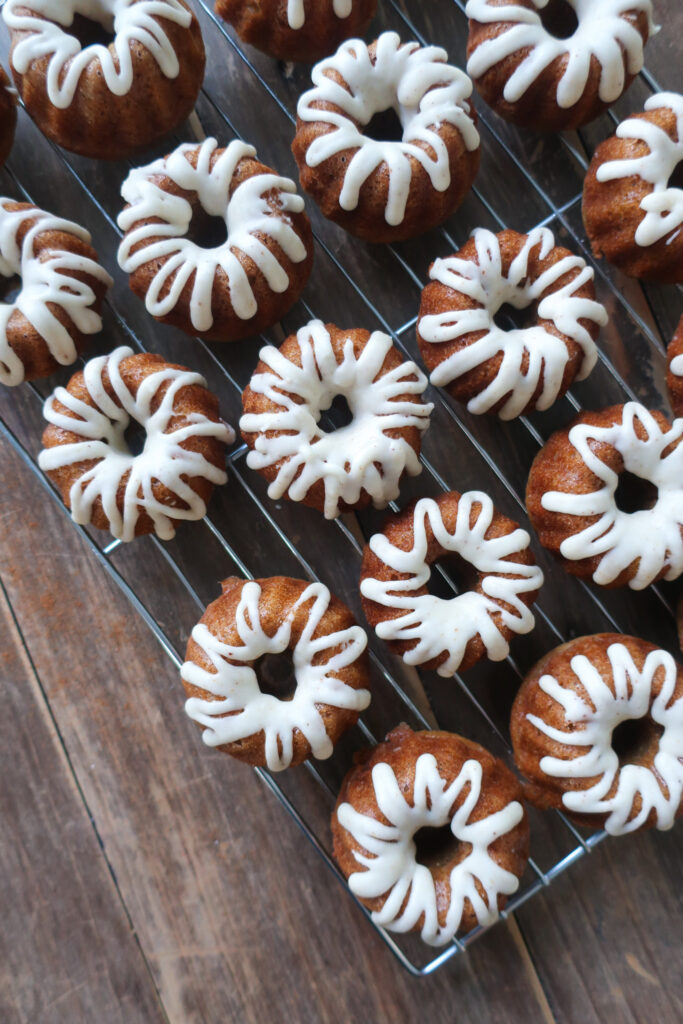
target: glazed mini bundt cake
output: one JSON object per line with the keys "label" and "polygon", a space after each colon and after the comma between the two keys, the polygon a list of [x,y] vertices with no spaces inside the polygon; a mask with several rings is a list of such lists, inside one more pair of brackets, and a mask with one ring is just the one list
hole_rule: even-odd
{"label": "glazed mini bundt cake", "polygon": [[[511,637],[532,631],[535,619],[530,609],[544,578],[531,553],[529,534],[495,509],[489,496],[476,490],[460,494],[454,491],[443,494],[437,499],[423,498],[388,519],[381,533],[374,534],[364,549],[360,581],[364,614],[379,637],[409,665],[436,670],[442,677],[450,677],[485,657],[497,662],[508,656]],[[457,555],[477,572],[477,583],[470,589],[446,599],[430,594],[428,587],[434,562],[447,555]]]}
{"label": "glazed mini bundt cake", "polygon": [[[282,577],[256,580],[228,579],[222,583],[222,595],[208,606],[189,640],[181,676],[187,696],[185,713],[202,727],[203,742],[244,762],[278,771],[299,764],[310,756],[327,759],[340,736],[357,722],[360,713],[370,703],[367,637],[346,606],[323,585]],[[267,658],[287,653],[291,656],[291,674],[274,668]]]}
{"label": "glazed mini bundt cake", "polygon": [[604,141],[597,147],[585,178],[583,194],[583,219],[595,256],[604,258],[630,276],[660,282],[683,283],[683,189],[674,176],[679,173],[683,160],[683,95],[675,93],[659,93],[646,100],[643,113],[637,113],[620,123],[614,135]]}
{"label": "glazed mini bundt cake", "polygon": [[216,13],[232,25],[241,39],[279,60],[313,63],[334,52],[345,39],[363,35],[375,13],[378,0],[216,0],[215,7]]}
{"label": "glazed mini bundt cake", "polygon": [[[313,258],[312,231],[294,183],[258,161],[253,147],[235,139],[224,149],[211,137],[200,144],[183,144],[165,157],[130,172],[120,191],[127,204],[117,220],[125,234],[118,250],[118,263],[130,276],[130,289],[143,300],[150,315],[194,335],[217,341],[232,341],[255,335],[279,320],[295,304],[309,277]],[[205,241],[201,229],[212,217],[224,220],[226,237],[218,245],[213,237]]]}
{"label": "glazed mini bundt cake", "polygon": [[334,855],[353,893],[372,912],[373,922],[394,932],[418,931],[424,943],[441,947],[459,934],[494,923],[509,896],[517,890],[529,856],[529,827],[519,784],[510,770],[483,747],[460,736],[440,731],[413,732],[405,723],[394,729],[380,745],[356,755],[355,764],[344,780],[332,818]]}
{"label": "glazed mini bundt cake", "polygon": [[683,315],[682,315],[667,350],[667,385],[671,403],[675,416],[679,417],[683,415]]}
{"label": "glazed mini bundt cake", "polygon": [[[76,523],[110,531],[113,537],[124,542],[152,532],[165,541],[174,537],[177,522],[202,519],[214,486],[225,483],[225,446],[234,440],[234,433],[220,418],[217,398],[209,391],[202,376],[151,353],[136,353],[122,346],[109,355],[91,359],[71,379],[66,388],[59,386],[43,405],[47,422],[38,464],[62,494],[62,498]],[[127,441],[126,432],[130,426],[137,427],[144,441],[140,453],[134,454]]]}
{"label": "glazed mini bundt cake", "polygon": [[[598,411],[582,413],[570,427],[554,432],[535,458],[528,479],[526,498],[528,514],[542,544],[557,555],[568,572],[607,587],[627,586],[639,590],[661,579],[674,580],[683,572],[683,418],[670,423],[659,411],[650,411],[635,401]],[[635,493],[618,494],[622,474],[638,479]]]}
{"label": "glazed mini bundt cake", "polygon": [[49,375],[61,366],[72,365],[91,337],[103,328],[100,312],[103,298],[112,280],[99,263],[88,232],[77,224],[39,209],[33,205],[4,198],[0,200],[0,275],[5,279],[20,278],[20,288],[15,298],[0,306],[0,383],[12,386]]}
{"label": "glazed mini bundt cake", "polygon": [[[251,449],[246,461],[250,467],[262,473],[269,482],[268,495],[276,500],[283,496],[321,510],[328,519],[336,518],[340,513],[372,504],[381,509],[398,496],[400,483],[405,474],[416,476],[421,470],[419,459],[422,432],[428,427],[433,405],[421,400],[428,382],[414,362],[404,359],[385,333],[341,328],[313,320],[277,348],[269,346],[262,349],[256,370],[243,394],[243,415],[240,421],[241,434]],[[345,427],[325,430],[320,418],[338,396],[345,398],[352,419]]]}
{"label": "glazed mini bundt cake", "polygon": [[466,7],[469,25],[467,70],[481,96],[501,116],[512,122],[541,131],[557,131],[579,127],[598,116],[623,94],[642,67],[644,45],[656,29],[652,20],[652,0],[563,0],[562,4],[546,0],[468,0]]}
{"label": "glazed mini bundt cake", "polygon": [[0,65],[0,167],[4,164],[11,150],[15,132],[17,115],[15,94],[10,85],[9,79],[4,69]]}
{"label": "glazed mini bundt cake", "polygon": [[647,828],[669,829],[683,810],[683,671],[670,654],[641,639],[617,634],[599,634],[575,639],[551,651],[527,675],[514,702],[511,718],[511,733],[516,765],[527,781],[523,788],[525,799],[538,807],[560,809],[578,824],[604,829],[616,836]]}
{"label": "glazed mini bundt cake", "polygon": [[[11,34],[10,65],[17,88],[31,117],[47,137],[67,149],[88,157],[118,160],[164,137],[191,113],[204,77],[205,51],[198,22],[187,0],[6,0],[2,14]],[[85,35],[95,27],[113,36],[112,43],[83,45],[78,35],[82,28]]]}
{"label": "glazed mini bundt cake", "polygon": [[[473,86],[465,73],[447,63],[447,51],[435,46],[421,47],[415,42],[403,43],[395,32],[386,32],[370,45],[356,39],[342,43],[335,55],[320,62],[312,71],[313,88],[302,95],[297,106],[297,128],[292,148],[299,168],[302,187],[319,205],[324,215],[359,237],[372,242],[390,242],[413,237],[443,222],[457,209],[472,184],[480,161],[480,142],[474,109],[468,101]],[[382,141],[364,133],[375,116],[393,109],[400,120],[399,138]]]}
{"label": "glazed mini bundt cake", "polygon": [[[430,282],[423,290],[417,328],[418,343],[433,385],[444,387],[473,414],[494,413],[504,420],[547,408],[576,380],[587,378],[597,360],[596,336],[607,320],[606,309],[595,300],[594,273],[582,258],[557,245],[548,228],[536,228],[526,235],[508,229],[497,234],[478,227],[464,247],[451,257],[437,259],[429,269]],[[506,330],[496,323],[496,315],[505,304],[534,312],[531,326]]]}

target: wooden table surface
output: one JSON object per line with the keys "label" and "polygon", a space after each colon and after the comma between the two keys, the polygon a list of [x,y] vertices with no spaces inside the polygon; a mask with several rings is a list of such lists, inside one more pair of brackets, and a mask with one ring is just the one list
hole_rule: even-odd
{"label": "wooden table surface", "polygon": [[[0,444],[4,492],[0,512],[0,649],[4,710],[0,720],[0,888],[0,1023],[80,1024],[290,1021],[296,1024],[352,1021],[519,1022],[676,1024],[683,1019],[680,949],[682,829],[607,841],[431,978],[415,981],[400,967],[309,844],[250,769],[202,748],[196,728],[183,714],[177,672],[81,536],[7,443]],[[659,0],[656,11],[664,29],[648,48],[648,66],[668,87],[681,89],[680,52],[683,24],[680,0]],[[22,114],[18,144],[28,172],[35,131]],[[37,429],[22,389],[16,389],[11,415]],[[174,620],[174,594],[169,592],[163,620]],[[44,186],[55,198],[63,185]]]}

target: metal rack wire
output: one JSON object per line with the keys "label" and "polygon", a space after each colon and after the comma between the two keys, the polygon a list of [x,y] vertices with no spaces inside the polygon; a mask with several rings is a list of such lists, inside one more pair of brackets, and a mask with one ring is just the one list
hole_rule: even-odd
{"label": "metal rack wire", "polygon": [[[551,225],[568,235],[574,248],[587,254],[575,217],[581,201],[580,190],[559,203],[527,167],[495,118],[478,105],[486,144],[500,151],[513,163],[545,214],[534,225]],[[476,423],[443,393],[434,396],[444,424],[483,466],[500,491],[525,516],[521,487],[490,453]],[[233,449],[229,457],[232,481],[307,579],[319,579],[318,572],[271,504],[265,500],[245,465],[245,444]],[[205,0],[195,0],[205,34],[213,33],[212,44],[220,46],[284,118],[285,132],[290,135],[295,113],[258,66],[262,59],[245,51]],[[130,566],[117,567],[116,557],[122,545],[117,540],[102,546],[100,537],[81,527],[76,527],[106,572],[117,583],[178,669],[183,661],[178,644],[163,627],[157,614],[140,599]],[[411,359],[410,340],[417,317],[392,325],[372,298],[370,287],[363,287],[346,268],[325,228],[316,230],[316,249],[371,320],[392,336],[396,345]],[[560,813],[553,815],[571,848],[544,870],[532,857],[526,882],[508,904],[503,916],[513,912],[604,839],[602,831],[585,837]],[[398,940],[372,923],[386,944],[411,975],[428,975],[469,946],[485,929],[477,928],[425,962],[424,951]],[[88,209],[99,216],[114,243],[120,234],[107,203],[78,160],[44,141],[58,157],[63,171],[81,191]],[[651,351],[661,359],[662,341],[644,314],[607,270],[598,266],[599,284],[613,305],[647,341]],[[389,658],[371,649],[374,673],[414,723],[429,729],[430,723]],[[290,797],[278,777],[257,768],[260,777],[343,883],[342,877],[331,856],[327,841],[308,825],[305,813]],[[206,604],[175,550],[151,537],[148,542],[168,573],[183,588],[197,613]],[[458,691],[508,755],[511,748],[504,728],[475,686],[456,675]],[[211,513],[202,523],[234,570],[244,577],[258,574],[230,540],[227,522]],[[0,433],[61,507],[61,501],[38,469],[34,458],[39,444],[21,440],[10,416],[1,415]],[[209,118],[219,124],[226,139],[240,134],[223,101],[215,95],[215,80],[209,75],[199,103]],[[573,582],[590,612],[617,632],[629,632],[621,627],[618,607],[581,581]],[[222,378],[238,400],[242,387],[231,367],[231,357],[198,339],[195,343],[217,378]],[[139,351],[147,346],[115,293],[107,299],[108,314],[118,333]],[[351,517],[343,517],[324,527],[337,533],[337,541],[356,565],[363,548]],[[386,0],[383,18],[404,35],[427,41],[396,0]],[[563,642],[565,634],[542,592],[534,610],[551,644]],[[405,246],[389,246],[396,275],[406,278],[417,294],[424,283],[407,258]],[[600,362],[613,387],[632,398],[637,396],[634,384],[604,351]],[[436,491],[448,490],[455,484],[429,456],[422,455],[424,477]],[[495,205],[475,183],[474,195],[481,211],[498,230],[507,225]],[[306,761],[305,769],[331,807],[336,793],[319,766]],[[576,138],[560,135],[558,144],[579,169],[586,168],[586,159]],[[11,162],[6,174],[16,195],[29,201],[41,201],[23,182],[23,176]],[[519,427],[534,448],[544,442],[538,423],[523,416]],[[357,729],[361,742],[375,744],[379,733],[364,714]],[[452,252],[459,247],[450,224],[432,235]],[[658,586],[651,590],[670,624],[672,612],[667,594]],[[296,312],[307,318],[324,314],[323,308],[314,309],[305,296]],[[577,413],[583,405],[572,389],[564,401],[567,413]],[[44,390],[30,383],[23,388],[36,406],[43,401]],[[511,655],[506,662],[511,678],[519,680],[524,674]],[[660,88],[645,71],[640,82],[649,90]],[[446,584],[457,593],[457,584],[437,565]],[[455,0],[455,7],[464,24],[464,3]],[[561,570],[554,569],[555,578],[563,579]]]}

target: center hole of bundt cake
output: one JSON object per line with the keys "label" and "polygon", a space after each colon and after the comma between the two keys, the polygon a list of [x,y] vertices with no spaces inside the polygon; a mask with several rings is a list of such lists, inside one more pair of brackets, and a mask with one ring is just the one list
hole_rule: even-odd
{"label": "center hole of bundt cake", "polygon": [[683,190],[683,159],[674,168],[668,182],[668,187]]}
{"label": "center hole of bundt cake", "polygon": [[503,303],[499,308],[494,315],[494,322],[497,327],[504,331],[526,329],[534,323],[534,316],[535,310],[533,306],[529,306],[522,308],[518,308],[510,303]]}
{"label": "center hole of bundt cake", "polygon": [[476,568],[456,553],[449,553],[440,556],[432,565],[430,578],[427,584],[428,591],[432,596],[447,600],[453,599],[454,593],[461,594],[476,589],[478,582],[478,574]]}
{"label": "center hole of bundt cake", "polygon": [[354,419],[354,415],[348,403],[347,399],[344,395],[338,394],[333,400],[327,410],[323,410],[326,414],[326,431],[331,432],[336,431],[344,428],[350,425]]}
{"label": "center hole of bundt cake", "polygon": [[285,653],[267,654],[259,662],[257,672],[260,690],[264,694],[273,696],[280,700],[287,701],[292,699],[296,690],[296,679],[291,657]]}
{"label": "center hole of bundt cake", "polygon": [[620,473],[617,489],[615,493],[615,501],[618,509],[622,512],[629,514],[653,508],[658,498],[658,489],[654,484],[628,471]]}
{"label": "center hole of bundt cake", "polygon": [[363,132],[366,137],[378,142],[400,142],[403,138],[403,128],[399,116],[394,108],[391,107],[387,109],[376,113],[365,127]]}
{"label": "center hole of bundt cake", "polygon": [[77,38],[83,49],[98,44],[107,47],[112,43],[115,37],[113,16],[107,16],[103,11],[103,21],[95,20],[76,13],[68,34]]}
{"label": "center hole of bundt cake", "polygon": [[443,866],[455,858],[462,859],[465,854],[463,848],[466,844],[462,844],[454,835],[449,824],[438,827],[425,826],[417,831],[413,837],[416,849],[415,858],[418,863],[429,868],[435,868]]}
{"label": "center hole of bundt cake", "polygon": [[578,27],[578,19],[575,11],[567,0],[549,0],[547,6],[538,12],[544,28],[555,38],[564,39],[571,37],[576,31]]}
{"label": "center hole of bundt cake", "polygon": [[124,437],[125,442],[129,451],[132,456],[138,456],[144,449],[146,438],[146,433],[143,427],[135,421],[131,421],[125,430]]}
{"label": "center hole of bundt cake", "polygon": [[649,718],[627,719],[614,728],[610,743],[620,762],[625,763],[637,760],[642,752],[652,748],[659,740],[663,733],[663,727]]}
{"label": "center hole of bundt cake", "polygon": [[18,274],[5,278],[0,276],[0,302],[7,304],[13,303],[21,290],[22,284],[21,278]]}
{"label": "center hole of bundt cake", "polygon": [[228,232],[225,220],[219,216],[211,216],[201,206],[195,205],[186,237],[192,242],[203,249],[213,249],[224,245],[227,240]]}

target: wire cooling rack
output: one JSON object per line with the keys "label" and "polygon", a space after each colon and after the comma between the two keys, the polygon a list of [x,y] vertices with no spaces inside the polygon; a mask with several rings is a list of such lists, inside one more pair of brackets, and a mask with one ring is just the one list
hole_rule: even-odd
{"label": "wire cooling rack", "polygon": [[[419,296],[430,260],[456,251],[475,227],[530,229],[547,224],[561,242],[590,259],[580,215],[582,181],[591,148],[660,85],[643,70],[625,100],[583,132],[542,139],[504,124],[475,98],[482,136],[482,168],[471,194],[448,224],[413,242],[377,249],[350,239],[309,207],[316,238],[316,262],[309,288],[284,321],[260,340],[275,343],[312,317],[387,331],[407,357],[417,357],[414,333]],[[524,672],[543,653],[572,636],[602,630],[635,633],[673,649],[676,640],[670,588],[656,585],[646,593],[600,592],[563,571],[535,546],[547,579],[535,608],[537,630],[515,642],[513,654],[501,665],[481,664],[453,681],[408,669],[370,636],[374,703],[326,762],[311,763],[277,776],[257,768],[257,773],[344,885],[330,852],[328,817],[354,749],[374,743],[402,719],[419,728],[439,727],[467,733],[511,761],[507,724],[511,702]],[[178,669],[188,632],[207,603],[218,595],[217,579],[236,573],[244,577],[285,574],[325,581],[361,617],[357,579],[363,544],[382,520],[373,510],[327,523],[312,510],[268,500],[262,480],[245,467],[246,446],[237,444],[229,454],[230,484],[215,495],[205,521],[184,528],[170,544],[147,537],[127,546],[86,528],[76,527],[106,572],[117,583]],[[547,412],[504,424],[492,418],[473,417],[444,393],[431,391],[436,410],[423,444],[423,475],[405,483],[402,503],[421,494],[476,487],[488,491],[500,509],[526,525],[523,491],[531,459],[548,434],[582,410],[634,398],[666,410],[662,336],[667,339],[681,311],[681,289],[649,287],[646,292],[600,263],[596,269],[597,292],[611,314],[595,372]],[[33,202],[85,224],[116,283],[104,306],[105,329],[90,354],[128,343],[138,350],[152,349],[203,372],[220,398],[225,419],[237,424],[241,393],[257,360],[257,343],[214,347],[154,324],[131,294],[115,263],[119,186],[130,165],[88,161],[63,152],[43,138],[22,111],[13,155],[0,176],[3,194]],[[290,145],[298,95],[308,86],[309,70],[275,62],[240,43],[203,0],[194,2],[207,46],[207,77],[194,115],[172,144],[212,133],[223,143],[245,136],[265,162],[296,178]],[[603,840],[604,832],[583,834],[560,813],[532,813],[532,858],[520,889],[502,914],[508,916]],[[445,45],[453,62],[463,65],[466,37],[464,2],[385,0],[370,32],[393,28],[403,37]],[[67,369],[49,380],[0,394],[0,432],[54,500],[62,502],[35,465],[43,426],[40,411],[44,397],[71,374]],[[414,976],[429,975],[472,943],[485,929],[477,928],[434,956],[412,936],[396,938],[372,924],[404,967]],[[457,591],[457,582],[439,565],[444,593]],[[0,48],[6,63],[9,42],[3,25]],[[172,147],[167,143],[144,157],[144,162]],[[180,611],[169,615],[167,593]]]}

